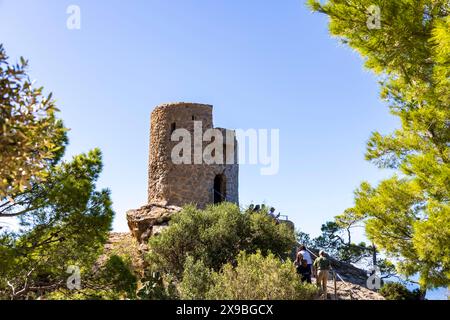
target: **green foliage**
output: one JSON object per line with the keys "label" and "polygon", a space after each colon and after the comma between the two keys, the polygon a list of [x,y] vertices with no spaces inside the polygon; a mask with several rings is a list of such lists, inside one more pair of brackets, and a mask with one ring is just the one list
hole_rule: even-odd
{"label": "green foliage", "polygon": [[29,190],[19,195],[13,204],[6,202],[0,208],[1,216],[12,217],[19,217],[21,228],[18,233],[6,232],[0,233],[0,280],[0,293],[1,297],[24,298],[32,298],[39,294],[54,290],[64,286],[69,275],[65,272],[69,266],[74,265],[80,268],[82,276],[89,273],[102,250],[109,233],[113,216],[109,190],[96,191],[95,183],[102,169],[101,152],[96,149],[86,154],[78,155],[71,161],[53,165],[48,172],[48,177],[44,183],[33,184]]}
{"label": "green foliage", "polygon": [[101,282],[104,282],[105,284],[109,284],[114,292],[124,292],[126,297],[131,299],[136,297],[137,283],[137,276],[133,273],[130,261],[124,261],[124,259],[116,255],[112,255],[108,260],[106,264],[99,277]]}
{"label": "green foliage", "polygon": [[396,282],[388,282],[382,286],[379,292],[386,300],[421,300],[421,292],[417,289],[413,291],[408,290],[406,286],[400,283]]}
{"label": "green foliage", "polygon": [[[413,240],[413,244],[418,256],[419,261],[428,261],[424,267],[423,278],[425,282],[428,278],[432,279],[436,286],[449,286],[450,278],[450,209],[448,205],[442,205],[435,203],[429,204],[427,209],[428,213],[426,220],[415,221],[413,224],[414,235]],[[408,272],[411,274],[415,268]]]}
{"label": "green foliage", "polygon": [[[231,300],[307,300],[314,299],[317,294],[317,289],[314,285],[301,283],[293,265],[290,261],[282,262],[272,254],[265,256],[259,251],[254,254],[240,253],[237,259],[237,264],[234,268],[232,264],[226,264],[221,271],[212,273],[211,278],[212,284],[206,295],[206,299]],[[209,274],[204,271],[199,273],[204,277]],[[189,279],[189,283],[197,283]]]}
{"label": "green foliage", "polygon": [[[329,221],[321,226],[322,234],[313,240],[313,247],[317,249],[322,249],[339,260],[350,263],[356,263],[372,255],[373,247],[368,246],[364,243],[355,244],[351,240],[351,236],[350,229],[346,229],[334,221]],[[347,239],[344,238],[348,231]]]}
{"label": "green foliage", "polygon": [[292,251],[296,244],[295,231],[290,225],[280,222],[278,225],[273,218],[267,215],[266,211],[259,213],[254,213],[249,215],[245,215],[249,220],[250,228],[247,235],[246,233],[247,242],[241,250],[244,250],[248,253],[253,253],[259,250],[264,254],[271,252],[280,258],[285,259],[291,255]]}
{"label": "green foliage", "polygon": [[4,229],[0,233],[0,298],[25,299],[33,299],[51,292],[61,296],[66,294],[55,290],[64,290],[69,274],[65,273],[69,266],[78,266],[83,276],[88,277],[95,262],[103,248],[109,232],[113,216],[110,197],[108,190],[97,191],[95,184],[102,169],[101,153],[98,149],[74,157],[72,161],[61,162],[67,142],[67,130],[56,116],[57,109],[51,95],[43,96],[43,88],[34,88],[27,74],[28,63],[22,57],[17,65],[10,65],[2,45],[0,47],[0,217],[19,222],[20,230],[14,232]]}
{"label": "green foliage", "polygon": [[46,178],[46,169],[60,159],[63,154],[67,142],[66,131],[61,120],[56,119],[55,114],[58,110],[55,105],[52,95],[44,96],[42,88],[34,88],[32,83],[27,74],[28,62],[21,58],[19,63],[15,65],[9,63],[3,45],[0,43],[0,200],[7,196],[14,197],[16,193],[25,191],[34,182],[41,181]]}
{"label": "green foliage", "polygon": [[58,287],[44,295],[44,298],[50,300],[105,300],[136,299],[137,284],[138,278],[134,273],[129,259],[115,255],[111,255],[104,264],[95,266],[96,267],[85,271],[81,276],[81,288],[71,290],[65,287]]}
{"label": "green foliage", "polygon": [[[450,262],[449,258],[450,222],[450,125],[450,3],[446,0],[395,1],[377,0],[329,0],[322,5],[318,1],[310,0],[309,4],[313,10],[324,13],[330,17],[329,31],[362,55],[368,68],[380,76],[381,97],[389,103],[391,113],[400,119],[401,127],[386,136],[374,131],[368,143],[366,158],[382,168],[390,168],[400,171],[400,177],[395,176],[382,182],[375,188],[364,182],[355,194],[355,207],[346,211],[340,218],[350,218],[365,222],[367,236],[379,248],[398,261],[397,269],[408,277],[419,272],[422,289],[450,285]],[[380,7],[381,29],[368,28],[367,23],[370,17],[368,10],[373,5]]]}
{"label": "green foliage", "polygon": [[178,298],[178,293],[175,285],[175,281],[173,277],[166,274],[162,274],[158,272],[149,272],[143,280],[142,278],[142,285],[137,293],[137,297],[142,300],[172,300]]}
{"label": "green foliage", "polygon": [[108,289],[98,288],[85,288],[81,290],[75,290],[73,291],[65,289],[60,289],[56,291],[52,291],[45,295],[45,299],[50,300],[117,300],[122,297],[116,292]]}
{"label": "green foliage", "polygon": [[204,210],[199,210],[192,206],[187,206],[171,220],[170,226],[157,237],[151,238],[149,242],[150,252],[148,259],[151,264],[157,266],[161,272],[168,273],[180,278],[183,272],[186,259],[189,255],[196,261],[201,260],[208,268],[219,270],[225,263],[234,262],[237,255],[241,250],[251,253],[261,249],[264,255],[270,251],[281,257],[287,257],[290,253],[295,244],[295,231],[285,224],[276,224],[274,220],[264,213],[256,213],[242,212],[236,205],[229,203],[224,203],[208,207]]}
{"label": "green foliage", "polygon": [[314,248],[314,239],[311,239],[311,237],[309,234],[299,230],[296,233],[297,241],[298,243],[307,246],[305,247],[309,247]]}
{"label": "green foliage", "polygon": [[202,300],[206,299],[206,296],[213,283],[212,277],[213,273],[211,270],[206,267],[202,260],[195,261],[190,255],[186,260],[183,273],[182,280],[179,287],[180,294],[180,298],[186,300]]}

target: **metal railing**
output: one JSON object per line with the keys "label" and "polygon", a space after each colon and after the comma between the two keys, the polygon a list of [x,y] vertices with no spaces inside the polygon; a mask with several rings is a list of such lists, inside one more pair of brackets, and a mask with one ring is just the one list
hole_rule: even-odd
{"label": "metal railing", "polygon": [[218,191],[214,188],[211,189],[211,190],[213,197],[213,201],[216,194],[220,196],[222,199],[222,201],[226,201],[227,199],[226,195],[225,195]]}

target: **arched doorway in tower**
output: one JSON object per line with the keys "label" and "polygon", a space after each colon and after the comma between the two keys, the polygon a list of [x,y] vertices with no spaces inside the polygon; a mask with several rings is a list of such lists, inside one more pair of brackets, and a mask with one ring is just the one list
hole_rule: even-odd
{"label": "arched doorway in tower", "polygon": [[214,184],[213,194],[214,198],[214,204],[220,203],[225,201],[226,199],[226,179],[225,175],[221,174],[215,175]]}

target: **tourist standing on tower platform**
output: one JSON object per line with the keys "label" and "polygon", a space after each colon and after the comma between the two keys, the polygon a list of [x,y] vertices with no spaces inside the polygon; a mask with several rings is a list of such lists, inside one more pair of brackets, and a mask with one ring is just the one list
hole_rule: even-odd
{"label": "tourist standing on tower platform", "polygon": [[275,208],[273,207],[271,207],[269,211],[269,215],[273,218],[275,219],[276,218],[275,215]]}
{"label": "tourist standing on tower platform", "polygon": [[279,213],[277,216],[275,213],[275,208],[273,207],[271,207],[268,214],[269,214],[269,216],[273,218],[276,222],[276,224],[279,224],[279,218],[281,214]]}

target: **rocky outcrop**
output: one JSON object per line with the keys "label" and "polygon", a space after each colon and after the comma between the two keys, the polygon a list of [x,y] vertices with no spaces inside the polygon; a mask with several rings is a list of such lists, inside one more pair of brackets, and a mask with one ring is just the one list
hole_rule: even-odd
{"label": "rocky outcrop", "polygon": [[182,209],[176,206],[169,206],[165,204],[159,204],[153,203],[141,207],[141,208],[134,210],[129,210],[126,214],[129,228],[133,237],[138,241],[140,245],[146,246],[147,241],[150,237],[159,233],[166,227],[167,227],[171,217]]}
{"label": "rocky outcrop", "polygon": [[348,282],[362,286],[366,286],[368,276],[366,271],[356,267],[351,264],[347,263],[331,258],[332,262],[332,266],[334,270],[338,273],[342,280]]}

